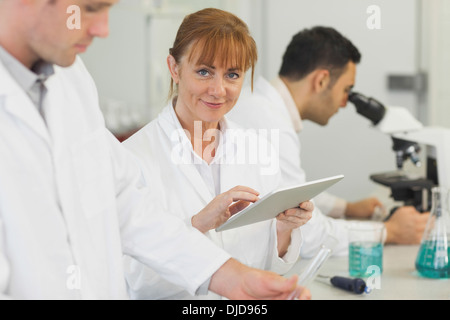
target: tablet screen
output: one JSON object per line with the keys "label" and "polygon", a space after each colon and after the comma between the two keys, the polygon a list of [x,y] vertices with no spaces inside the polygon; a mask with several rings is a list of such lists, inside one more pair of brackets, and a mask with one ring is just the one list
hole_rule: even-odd
{"label": "tablet screen", "polygon": [[338,175],[332,177],[311,181],[303,184],[273,191],[263,197],[259,200],[238,213],[234,215],[223,224],[214,230],[218,231],[222,231],[274,218],[280,213],[288,209],[296,207],[302,202],[310,200],[345,177],[342,175]]}

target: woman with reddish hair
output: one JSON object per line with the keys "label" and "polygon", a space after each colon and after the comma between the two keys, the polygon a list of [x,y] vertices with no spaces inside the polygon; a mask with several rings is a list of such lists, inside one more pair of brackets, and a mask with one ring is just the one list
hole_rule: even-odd
{"label": "woman with reddish hair", "polygon": [[[257,57],[256,45],[245,23],[233,14],[222,10],[209,8],[186,16],[179,29],[173,46],[169,51],[167,63],[171,76],[170,102],[156,118],[123,144],[136,155],[146,174],[145,179],[153,184],[164,186],[155,191],[157,201],[163,205],[164,211],[182,218],[190,226],[198,230],[241,262],[252,267],[269,270],[282,274],[288,271],[297,260],[302,242],[300,227],[310,219],[313,206],[311,202],[305,202],[296,207],[279,214],[277,218],[221,232],[214,231],[232,215],[277,187],[280,180],[277,151],[268,140],[254,132],[245,131],[228,121],[225,116],[235,105],[239,97],[247,71],[251,68],[251,82]],[[195,298],[181,288],[173,285],[136,260],[126,256],[127,281],[131,297],[145,299],[190,299]],[[229,199],[229,210],[220,215],[202,214],[201,210],[217,197]],[[215,299],[220,297],[210,293],[199,298]]]}

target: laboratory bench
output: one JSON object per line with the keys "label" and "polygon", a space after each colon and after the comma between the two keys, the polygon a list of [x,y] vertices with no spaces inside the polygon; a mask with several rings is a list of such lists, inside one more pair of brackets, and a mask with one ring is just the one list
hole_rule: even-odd
{"label": "laboratory bench", "polygon": [[[450,300],[450,279],[436,279],[421,277],[415,268],[415,261],[419,249],[419,245],[385,245],[383,253],[383,268],[380,278],[364,279],[369,284],[375,286],[370,293],[355,294],[332,286],[329,281],[325,282],[317,277],[307,285],[312,295],[312,300],[427,300],[431,299],[436,300]],[[348,257],[336,257],[330,256],[323,264],[318,274],[324,276],[340,276],[349,277],[348,266]],[[305,268],[309,261],[306,259],[300,259],[287,275],[298,274]]]}

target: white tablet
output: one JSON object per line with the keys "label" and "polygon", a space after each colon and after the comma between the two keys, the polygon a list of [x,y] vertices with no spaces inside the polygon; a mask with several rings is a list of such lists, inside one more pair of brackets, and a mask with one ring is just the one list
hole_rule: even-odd
{"label": "white tablet", "polygon": [[290,208],[296,207],[302,202],[310,200],[345,177],[342,175],[338,175],[332,177],[316,180],[299,185],[270,192],[262,198],[228,219],[225,223],[214,230],[218,231],[222,231],[247,225],[274,218],[280,213]]}

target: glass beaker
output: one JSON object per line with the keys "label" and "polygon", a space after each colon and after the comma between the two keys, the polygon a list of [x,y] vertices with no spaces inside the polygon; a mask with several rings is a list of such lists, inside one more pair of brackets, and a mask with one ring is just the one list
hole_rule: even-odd
{"label": "glass beaker", "polygon": [[425,231],[423,235],[421,243],[415,264],[416,268],[421,275],[431,278],[450,278],[450,267],[449,263],[450,247],[450,233],[449,190],[439,187],[432,188],[432,205]]}
{"label": "glass beaker", "polygon": [[349,253],[348,257],[349,265],[349,274],[353,277],[370,277],[375,272],[381,275],[383,268],[383,244],[384,224],[375,222],[352,221],[348,226]]}

